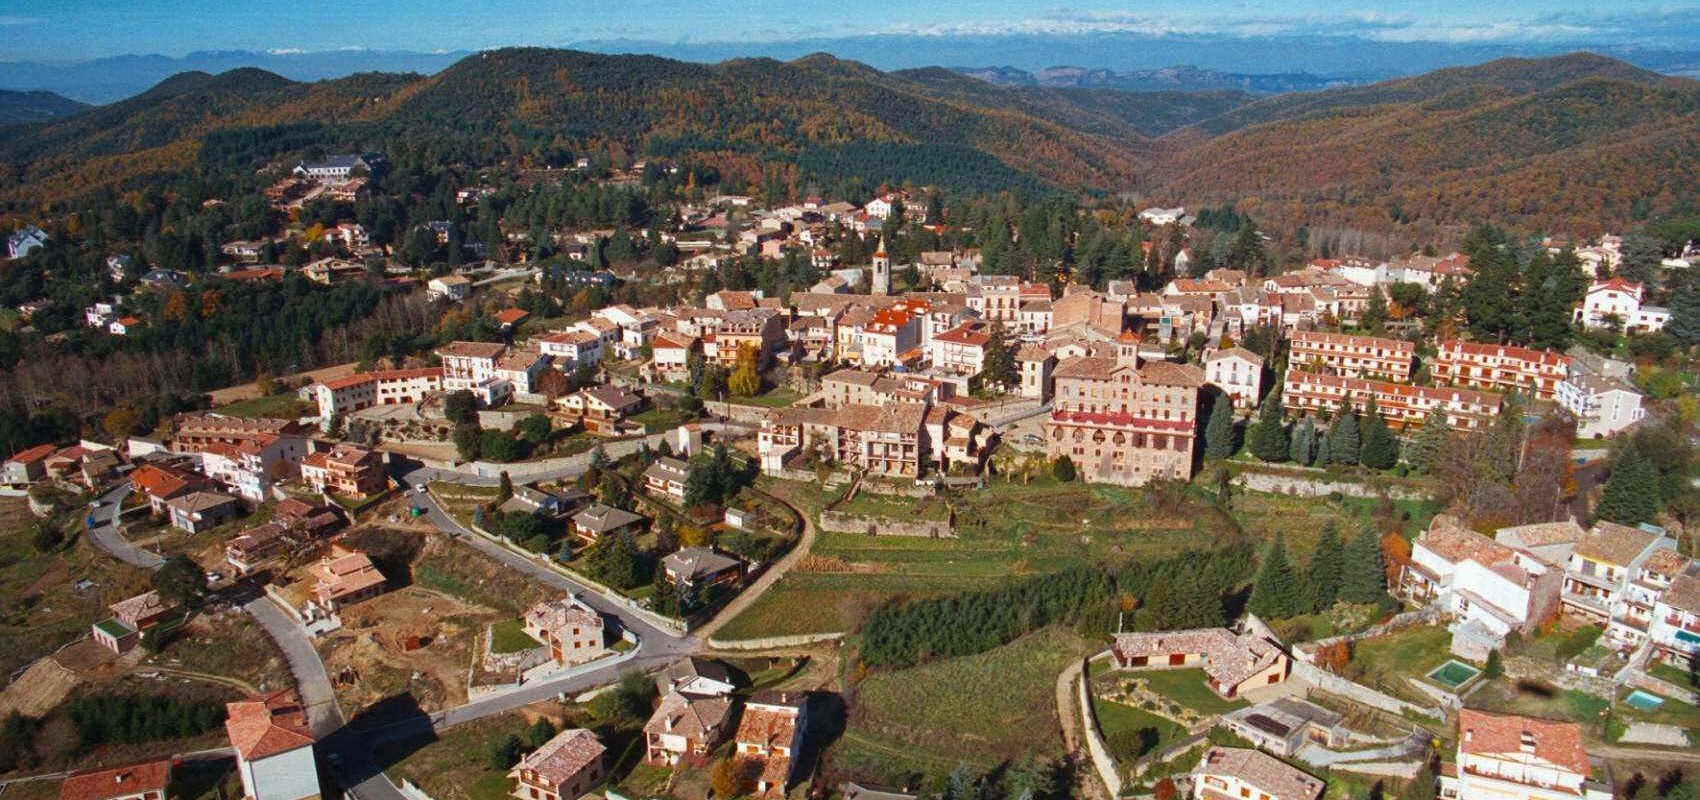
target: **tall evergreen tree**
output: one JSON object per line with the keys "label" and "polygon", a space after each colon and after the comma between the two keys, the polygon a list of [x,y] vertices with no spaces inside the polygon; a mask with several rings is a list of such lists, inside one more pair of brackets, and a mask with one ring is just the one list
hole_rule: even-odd
{"label": "tall evergreen tree", "polygon": [[1295,425],[1291,436],[1288,456],[1294,462],[1302,466],[1308,466],[1312,463],[1316,446],[1316,427],[1311,418],[1305,417]]}
{"label": "tall evergreen tree", "polygon": [[1399,453],[1398,441],[1381,418],[1373,395],[1366,405],[1363,418],[1363,432],[1360,459],[1364,465],[1377,469],[1389,469],[1397,464]]}
{"label": "tall evergreen tree", "polygon": [[1598,518],[1626,525],[1635,525],[1653,520],[1661,505],[1659,474],[1654,467],[1632,440],[1616,455],[1611,472],[1595,510]]}
{"label": "tall evergreen tree", "polygon": [[1332,454],[1332,426],[1331,428],[1322,431],[1310,463],[1311,467],[1325,467],[1330,463]]}
{"label": "tall evergreen tree", "polygon": [[1321,531],[1307,571],[1305,586],[1312,602],[1313,610],[1320,611],[1331,607],[1339,597],[1344,555],[1338,528],[1333,520],[1325,523]]}
{"label": "tall evergreen tree", "polygon": [[1340,414],[1329,430],[1329,462],[1349,465],[1359,464],[1361,446],[1360,423],[1357,414],[1348,399]]}
{"label": "tall evergreen tree", "polygon": [[1405,452],[1406,458],[1418,473],[1426,474],[1433,469],[1441,448],[1450,432],[1450,426],[1442,412],[1436,410],[1430,412],[1423,425],[1414,436]]}
{"label": "tall evergreen tree", "polygon": [[1380,333],[1388,318],[1388,308],[1386,299],[1379,287],[1371,286],[1370,295],[1360,320],[1361,327],[1375,334]]}
{"label": "tall evergreen tree", "polygon": [[1692,275],[1686,275],[1673,293],[1669,305],[1671,317],[1664,330],[1684,346],[1692,346],[1700,343],[1700,280]]}
{"label": "tall evergreen tree", "polygon": [[1019,379],[1013,351],[1005,335],[1002,323],[994,322],[989,332],[989,339],[983,356],[981,378],[986,385],[997,385],[1008,388],[1018,386]]}
{"label": "tall evergreen tree", "polygon": [[1474,273],[1462,290],[1461,297],[1470,330],[1480,339],[1501,342],[1517,325],[1520,271],[1516,260],[1502,232],[1484,224],[1470,231],[1463,244],[1462,252],[1470,257],[1470,265]]}
{"label": "tall evergreen tree", "polygon": [[1285,552],[1283,536],[1278,532],[1254,579],[1248,610],[1266,619],[1289,618],[1299,612],[1301,605],[1300,586]]}
{"label": "tall evergreen tree", "polygon": [[1217,395],[1213,402],[1210,416],[1205,431],[1205,457],[1211,459],[1223,459],[1231,457],[1237,449],[1231,401],[1226,395]]}
{"label": "tall evergreen tree", "polygon": [[1287,459],[1289,455],[1289,446],[1279,385],[1266,397],[1259,411],[1259,420],[1248,433],[1248,447],[1255,456],[1264,461],[1275,462]]}
{"label": "tall evergreen tree", "polygon": [[1347,544],[1343,552],[1339,599],[1353,603],[1374,603],[1386,594],[1386,578],[1379,537],[1369,524],[1365,523],[1358,532]]}

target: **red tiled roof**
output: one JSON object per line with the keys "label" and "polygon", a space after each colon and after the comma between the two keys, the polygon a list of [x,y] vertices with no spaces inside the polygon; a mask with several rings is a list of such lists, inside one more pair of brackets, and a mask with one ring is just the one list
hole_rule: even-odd
{"label": "red tiled roof", "polygon": [[1576,723],[1505,714],[1494,714],[1467,708],[1459,712],[1459,749],[1464,754],[1522,759],[1530,747],[1534,756],[1576,774],[1588,776],[1590,772],[1587,754],[1583,741],[1580,726]]}
{"label": "red tiled roof", "polygon": [[501,311],[494,315],[494,319],[500,324],[509,325],[515,324],[525,319],[530,316],[529,312],[518,308],[509,308]]}
{"label": "red tiled roof", "polygon": [[29,464],[42,461],[55,452],[56,448],[51,444],[43,444],[20,451],[8,459],[8,463],[13,462]]}
{"label": "red tiled roof", "polygon": [[106,800],[114,797],[139,795],[151,791],[164,798],[170,779],[173,764],[169,758],[157,761],[135,764],[73,774],[65,778],[60,788],[60,800]]}
{"label": "red tiled roof", "polygon": [[303,747],[312,747],[314,739],[308,725],[305,707],[301,703],[298,695],[292,690],[284,690],[267,696],[227,704],[226,730],[232,745],[242,759],[250,762]]}

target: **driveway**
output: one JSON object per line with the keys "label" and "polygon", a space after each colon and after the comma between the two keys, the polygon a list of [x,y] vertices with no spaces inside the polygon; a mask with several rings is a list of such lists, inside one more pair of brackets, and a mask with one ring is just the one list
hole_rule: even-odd
{"label": "driveway", "polygon": [[717,631],[751,605],[811,550],[816,536],[816,529],[811,517],[790,498],[772,492],[768,494],[784,503],[802,520],[802,533],[796,545],[725,606],[707,623],[693,633],[702,640],[710,640]]}
{"label": "driveway", "polygon": [[[119,532],[119,519],[123,501],[132,490],[131,484],[126,481],[108,490],[99,497],[101,504],[100,508],[92,509],[85,522],[91,541],[98,549],[130,565],[150,570],[158,569],[165,561],[160,555],[134,546]],[[93,524],[88,524],[92,518]]]}

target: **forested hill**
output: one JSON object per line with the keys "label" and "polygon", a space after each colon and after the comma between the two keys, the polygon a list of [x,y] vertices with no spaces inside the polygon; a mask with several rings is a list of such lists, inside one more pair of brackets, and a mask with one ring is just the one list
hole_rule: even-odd
{"label": "forested hill", "polygon": [[968,189],[993,190],[1025,181],[1070,189],[1118,189],[1129,185],[1145,135],[1123,118],[1059,100],[1041,100],[954,74],[922,80],[820,55],[786,63],[756,58],[705,66],[648,56],[611,56],[560,50],[512,49],[476,54],[431,77],[363,74],[319,83],[297,83],[253,68],[212,75],[186,72],[144,94],[64,121],[22,128],[0,144],[1,195],[40,201],[99,188],[127,188],[142,176],[204,167],[203,150],[214,150],[222,167],[238,139],[247,171],[305,148],[407,150],[478,165],[516,157],[544,163],[564,153],[608,152],[709,161],[721,171],[760,180],[768,168],[792,169],[799,160],[865,171],[868,181],[938,178],[942,165]]}
{"label": "forested hill", "polygon": [[1485,219],[1587,234],[1693,204],[1700,196],[1700,82],[1662,76],[1604,57],[1578,54],[1550,59],[1509,59],[1372,85],[1258,100],[1160,138],[1140,184],[1155,196],[1185,198],[1195,203],[1258,197],[1261,217],[1280,223],[1324,220],[1374,229],[1410,222],[1449,224]]}
{"label": "forested hill", "polygon": [[1239,92],[1125,92],[1113,89],[997,86],[941,68],[887,72],[820,54],[788,62],[745,58],[706,66],[656,57],[513,48],[475,54],[431,77],[369,73],[314,83],[295,82],[260,70],[181,74],[136,97],[58,120],[12,127],[0,141],[0,201],[35,203],[140,186],[166,176],[252,182],[256,170],[316,152],[383,150],[395,160],[426,165],[560,164],[579,154],[664,158],[701,165],[755,186],[907,181],[973,192],[1047,186],[1070,191],[1135,191],[1164,204],[1253,200],[1271,224],[1339,224],[1371,229],[1492,219],[1583,234],[1695,203],[1700,192],[1700,82],[1663,77],[1596,55],[1501,61],[1372,85],[1258,99]]}
{"label": "forested hill", "polygon": [[87,104],[45,91],[22,91],[0,90],[0,125],[44,121],[66,116],[88,108]]}

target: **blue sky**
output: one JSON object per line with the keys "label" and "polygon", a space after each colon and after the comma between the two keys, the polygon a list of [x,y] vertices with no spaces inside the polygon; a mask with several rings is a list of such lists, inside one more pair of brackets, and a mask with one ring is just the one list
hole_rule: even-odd
{"label": "blue sky", "polygon": [[1519,45],[1643,45],[1662,48],[1700,49],[1700,1],[1478,0],[1466,3],[1423,0],[1375,3],[1347,0],[1286,0],[1279,2],[1172,0],[1071,0],[1059,5],[1020,0],[938,0],[857,4],[816,0],[477,0],[449,4],[414,0],[108,0],[10,0],[0,5],[0,60],[74,60],[128,53],[179,55],[198,50],[235,49],[268,51],[354,48],[423,51],[478,49],[511,45],[559,46],[598,38],[704,42],[812,39],[891,33],[947,36],[1102,32],[1245,37],[1328,35],[1376,41]]}

